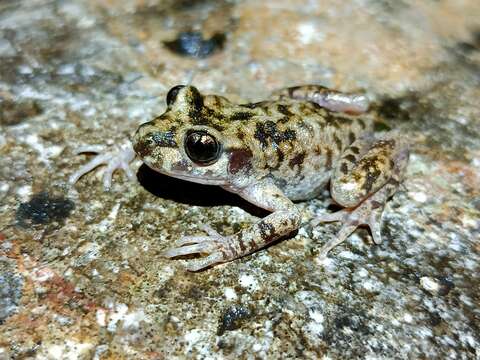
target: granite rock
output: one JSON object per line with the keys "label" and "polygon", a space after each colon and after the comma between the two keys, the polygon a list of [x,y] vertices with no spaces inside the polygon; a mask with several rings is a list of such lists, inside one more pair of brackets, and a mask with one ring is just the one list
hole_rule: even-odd
{"label": "granite rock", "polygon": [[[479,359],[480,355],[480,27],[479,1],[300,0],[260,1],[133,0],[85,1],[9,0],[0,2],[0,332],[0,359],[31,359],[312,358],[428,358]],[[160,256],[179,236],[199,232],[199,226],[206,223],[229,235],[262,215],[235,196],[217,188],[181,182],[139,167],[135,184],[117,172],[111,192],[103,192],[99,173],[88,173],[73,189],[67,185],[68,176],[89,158],[74,155],[75,148],[88,144],[111,146],[130,136],[137,126],[165,110],[165,94],[172,86],[191,81],[204,92],[220,93],[236,101],[260,101],[277,88],[305,83],[318,83],[345,91],[365,91],[383,117],[386,127],[399,129],[410,141],[412,154],[405,183],[385,208],[382,245],[373,245],[368,231],[360,230],[331,252],[326,261],[319,260],[317,250],[338,231],[337,223],[312,227],[311,220],[330,206],[328,191],[317,199],[298,204],[304,219],[297,235],[244,258],[198,273],[185,272],[181,260],[167,260]],[[201,57],[190,48],[202,49]],[[184,34],[189,34],[185,52]]]}

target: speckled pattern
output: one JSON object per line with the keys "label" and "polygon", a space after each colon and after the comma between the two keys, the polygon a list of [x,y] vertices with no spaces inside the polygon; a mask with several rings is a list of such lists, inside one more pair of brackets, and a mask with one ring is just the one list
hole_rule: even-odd
{"label": "speckled pattern", "polygon": [[[1,1],[0,12],[0,280],[9,287],[0,289],[0,359],[33,359],[292,358],[442,358],[475,359],[480,358],[480,241],[480,85],[480,6],[477,1],[274,1],[61,1]],[[248,257],[195,274],[185,271],[181,260],[173,262],[160,256],[179,236],[200,232],[199,224],[210,224],[223,235],[237,232],[266,214],[219,188],[184,182],[157,174],[142,165],[136,174],[139,182],[129,182],[123,174],[116,174],[110,192],[103,192],[100,174],[86,174],[72,190],[67,184],[68,177],[90,157],[73,155],[77,147],[93,144],[119,145],[138,125],[164,112],[166,92],[174,85],[192,80],[202,93],[222,94],[237,103],[261,101],[276,89],[304,83],[315,83],[348,92],[365,91],[384,120],[378,127],[398,129],[413,146],[404,184],[387,205],[383,219],[383,244],[373,246],[370,233],[362,229],[320,261],[318,250],[338,232],[338,225],[312,226],[313,218],[334,209],[327,190],[316,199],[297,204],[303,220],[297,235]],[[202,31],[202,40],[225,34],[224,46],[203,58],[178,56],[165,46],[187,31]]]}

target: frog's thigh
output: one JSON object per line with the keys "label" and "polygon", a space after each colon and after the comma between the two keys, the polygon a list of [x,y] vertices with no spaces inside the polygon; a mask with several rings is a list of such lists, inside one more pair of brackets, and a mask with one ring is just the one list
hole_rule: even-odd
{"label": "frog's thigh", "polygon": [[359,225],[365,224],[370,227],[374,242],[378,244],[382,242],[381,233],[381,218],[384,206],[389,197],[395,193],[401,180],[408,161],[408,148],[400,140],[393,137],[387,137],[377,140],[371,137],[361,139],[353,143],[345,152],[336,165],[331,181],[331,193],[334,200],[347,208],[335,213],[323,215],[314,220],[314,224],[325,222],[339,221],[343,224],[337,236],[329,240],[322,248],[319,253],[319,257],[325,257],[331,249],[343,242]]}
{"label": "frog's thigh", "polygon": [[331,195],[336,202],[345,207],[355,207],[372,194],[388,184],[388,189],[387,198],[395,192],[404,171],[408,158],[408,152],[406,146],[397,138],[390,136],[382,139],[376,139],[372,137],[368,137],[362,138],[354,142],[344,153],[336,165],[331,180]]}
{"label": "frog's thigh", "polygon": [[369,100],[364,94],[344,93],[318,85],[303,85],[282,89],[277,91],[272,94],[272,98],[275,99],[289,98],[314,102],[323,107],[331,111],[348,113],[353,114],[358,114],[366,112],[369,107]]}

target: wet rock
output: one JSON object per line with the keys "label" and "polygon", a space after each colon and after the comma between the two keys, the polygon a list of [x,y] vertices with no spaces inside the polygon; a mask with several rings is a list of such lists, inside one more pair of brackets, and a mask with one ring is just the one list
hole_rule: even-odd
{"label": "wet rock", "polygon": [[17,311],[17,309],[20,304],[20,300],[22,296],[23,280],[21,276],[16,271],[14,267],[13,261],[9,260],[8,258],[0,256],[0,325],[10,316]]}

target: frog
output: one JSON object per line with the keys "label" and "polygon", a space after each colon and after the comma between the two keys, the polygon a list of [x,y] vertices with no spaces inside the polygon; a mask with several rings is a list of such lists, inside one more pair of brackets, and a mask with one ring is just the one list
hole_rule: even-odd
{"label": "frog", "polygon": [[241,258],[265,247],[280,239],[291,237],[300,227],[303,218],[295,202],[312,200],[329,187],[331,198],[341,210],[316,216],[311,222],[313,227],[325,222],[341,222],[340,230],[319,249],[318,256],[323,260],[331,250],[342,243],[361,225],[369,226],[374,244],[382,243],[381,228],[385,204],[397,191],[403,180],[409,157],[407,141],[392,130],[380,134],[373,130],[377,115],[370,108],[368,97],[360,93],[345,93],[319,85],[300,85],[275,91],[266,101],[237,104],[220,95],[203,94],[193,85],[176,85],[169,90],[166,97],[166,109],[164,113],[139,126],[130,142],[126,142],[110,153],[101,153],[98,147],[83,147],[78,152],[93,152],[98,155],[70,176],[70,183],[74,184],[85,174],[100,165],[105,165],[104,186],[109,188],[113,171],[122,168],[130,179],[135,177],[128,164],[136,157],[153,170],[165,175],[195,183],[218,186],[269,212],[267,216],[232,235],[222,235],[209,226],[202,226],[204,234],[179,237],[171,248],[164,251],[163,256],[170,259],[185,258],[187,271],[198,271]]}

